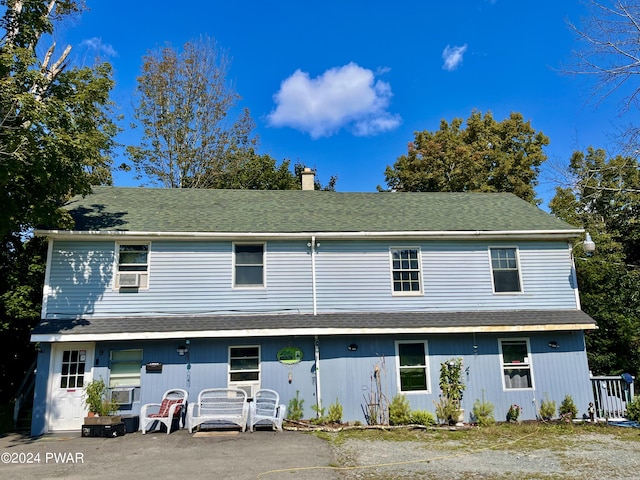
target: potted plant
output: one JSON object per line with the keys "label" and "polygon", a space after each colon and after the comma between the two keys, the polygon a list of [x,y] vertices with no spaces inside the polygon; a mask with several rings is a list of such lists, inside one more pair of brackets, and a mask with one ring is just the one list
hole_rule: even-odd
{"label": "potted plant", "polygon": [[89,413],[88,417],[85,417],[85,424],[89,425],[94,424],[103,425],[117,423],[121,423],[121,417],[113,415],[118,409],[118,405],[108,398],[108,388],[103,379],[101,378],[93,380],[87,384],[84,390],[84,404],[88,407]]}
{"label": "potted plant", "polygon": [[461,403],[465,386],[462,380],[463,363],[461,358],[453,358],[441,364],[439,385],[442,393],[439,402],[436,403],[436,412],[437,416],[440,420],[450,424],[458,424],[463,422],[464,418],[464,411],[461,407]]}

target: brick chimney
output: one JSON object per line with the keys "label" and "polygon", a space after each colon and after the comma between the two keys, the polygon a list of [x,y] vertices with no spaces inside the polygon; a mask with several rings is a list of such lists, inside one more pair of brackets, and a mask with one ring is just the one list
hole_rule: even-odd
{"label": "brick chimney", "polygon": [[302,186],[302,190],[314,190],[314,173],[311,168],[305,167],[301,175],[302,179],[301,178]]}

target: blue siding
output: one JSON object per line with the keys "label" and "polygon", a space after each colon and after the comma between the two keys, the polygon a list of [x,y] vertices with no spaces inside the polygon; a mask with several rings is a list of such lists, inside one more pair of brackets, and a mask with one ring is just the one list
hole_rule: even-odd
{"label": "blue siding", "polygon": [[32,413],[31,436],[39,436],[47,432],[46,417],[46,411],[48,400],[48,379],[51,368],[50,362],[51,358],[51,344],[47,343],[42,343],[38,354],[36,375],[34,389],[33,408]]}
{"label": "blue siding", "polygon": [[[464,380],[466,384],[463,401],[465,417],[469,422],[474,400],[483,398],[494,405],[496,421],[504,420],[509,406],[514,403],[523,407],[521,419],[535,419],[537,409],[545,396],[559,405],[566,395],[571,395],[582,416],[593,397],[582,332],[554,332],[510,336],[486,334],[404,336],[332,336],[319,338],[320,359],[321,397],[324,409],[337,400],[343,407],[343,421],[366,421],[363,412],[371,392],[375,390],[373,374],[377,364],[380,372],[383,393],[389,401],[398,393],[395,342],[399,340],[427,341],[430,393],[407,394],[411,407],[435,412],[434,403],[440,394],[438,385],[440,364],[454,357],[462,357],[465,369]],[[286,406],[299,390],[299,397],[304,400],[304,418],[314,418],[315,392],[314,339],[310,337],[286,337],[282,338],[200,339],[191,340],[188,355],[179,356],[175,350],[186,341],[177,340],[157,342],[97,342],[93,376],[108,380],[110,350],[116,349],[142,348],[141,388],[132,408],[120,412],[138,414],[143,403],[158,403],[164,391],[173,388],[183,388],[189,392],[189,397],[193,402],[201,389],[228,386],[228,347],[242,345],[259,345],[261,349],[261,387],[277,390]],[[535,389],[511,391],[502,389],[502,368],[498,344],[500,338],[529,338]],[[33,426],[34,434],[44,433],[44,404],[47,388],[49,345],[43,344],[38,371]],[[300,347],[303,352],[303,362],[290,367],[276,361],[276,351],[289,346]],[[159,362],[163,364],[162,373],[146,373],[144,363]],[[346,349],[349,344],[359,345],[356,351]],[[548,347],[550,341],[557,342],[558,348]]]}
{"label": "blue siding", "polygon": [[[502,243],[438,241],[417,242],[371,241],[323,241],[315,257],[316,265],[317,307],[319,312],[362,311],[408,311],[530,309],[576,309],[576,301],[568,249],[563,242],[523,242],[518,244],[524,293],[495,295],[492,291],[488,246],[513,245]],[[116,245],[112,242],[71,242],[55,241],[53,251],[45,316],[49,318],[73,316],[111,316],[277,312],[312,313],[313,307],[311,258],[306,241],[270,241],[266,243],[266,287],[249,289],[232,288],[232,242],[198,241],[156,241],[151,244],[149,280],[149,288],[135,292],[117,291],[112,288]],[[416,296],[392,296],[389,249],[394,246],[412,246],[421,248],[423,294]]]}

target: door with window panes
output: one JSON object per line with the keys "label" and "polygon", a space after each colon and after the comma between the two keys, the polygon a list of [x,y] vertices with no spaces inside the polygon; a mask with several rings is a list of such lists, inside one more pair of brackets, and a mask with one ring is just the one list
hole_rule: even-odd
{"label": "door with window panes", "polygon": [[74,430],[80,430],[87,412],[83,399],[84,386],[92,380],[92,365],[94,358],[94,343],[67,343],[52,346],[52,367],[50,381],[50,402],[48,408],[48,421],[49,431]]}

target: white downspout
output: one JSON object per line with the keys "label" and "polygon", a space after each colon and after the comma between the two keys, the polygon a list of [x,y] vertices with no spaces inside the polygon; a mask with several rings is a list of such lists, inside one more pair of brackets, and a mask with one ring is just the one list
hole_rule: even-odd
{"label": "white downspout", "polygon": [[[318,335],[314,335],[314,348],[315,370],[316,403],[317,409],[317,415],[319,418],[322,406],[320,382],[320,361],[319,340]],[[313,311],[313,315],[317,316],[317,293],[315,260],[316,246],[316,239],[315,235],[312,235],[310,248],[311,256],[312,278],[312,291]]]}
{"label": "white downspout", "polygon": [[579,289],[577,279],[576,267],[575,262],[575,258],[573,252],[574,247],[568,241],[568,246],[570,258],[571,277],[574,287],[574,293],[576,305],[576,310],[581,310],[581,306],[579,294]]}
{"label": "white downspout", "polygon": [[318,335],[315,335],[314,343],[315,361],[316,390],[316,395],[317,415],[318,419],[321,415],[322,403],[321,399],[320,376],[320,370],[319,366],[320,362],[320,357],[319,342]]}

